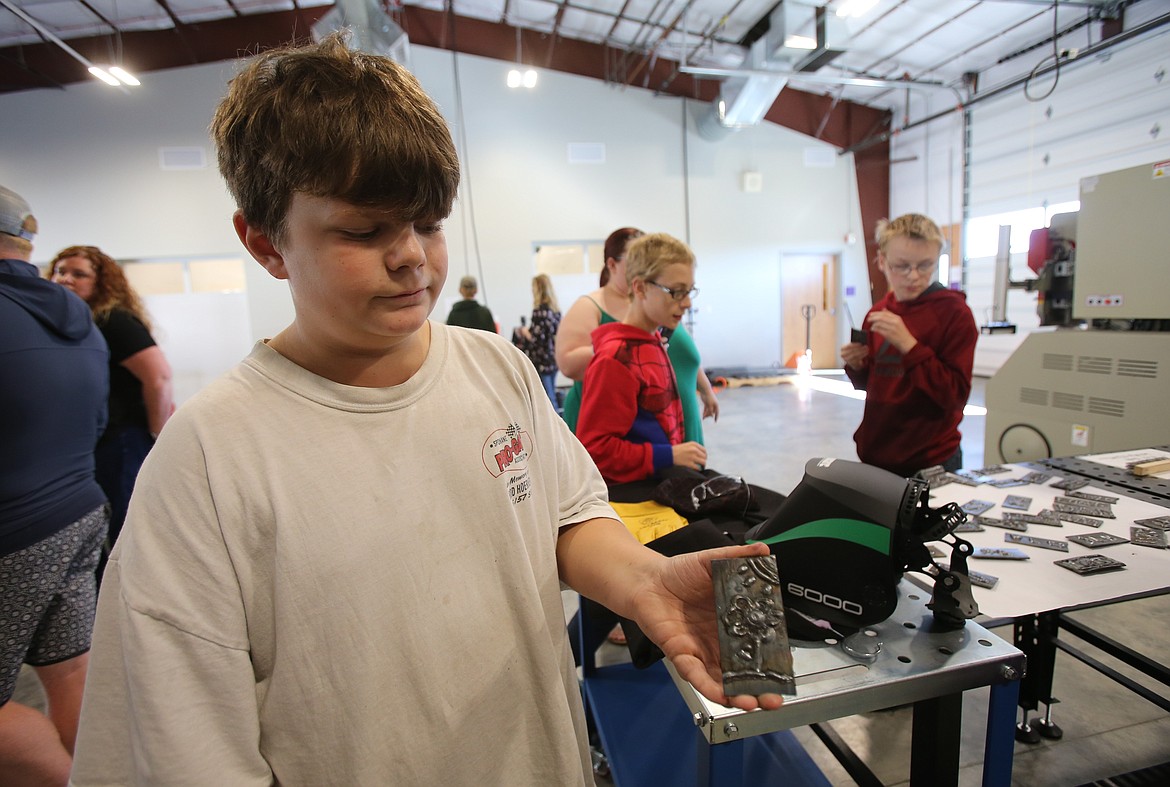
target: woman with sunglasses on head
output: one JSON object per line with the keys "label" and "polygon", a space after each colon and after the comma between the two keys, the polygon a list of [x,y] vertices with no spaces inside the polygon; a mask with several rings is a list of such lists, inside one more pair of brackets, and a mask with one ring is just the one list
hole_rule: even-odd
{"label": "woman with sunglasses on head", "polygon": [[906,477],[938,464],[952,471],[962,467],[959,426],[971,387],[974,352],[978,331],[964,293],[946,288],[934,279],[943,244],[942,233],[934,222],[921,214],[906,214],[892,221],[882,220],[878,225],[878,266],[887,279],[889,291],[867,314],[863,322],[868,334],[866,343],[848,343],[840,349],[846,372],[856,388],[867,392],[862,421],[854,436],[860,460]]}
{"label": "woman with sunglasses on head", "polygon": [[[622,321],[631,303],[625,268],[626,251],[629,244],[645,234],[636,228],[625,227],[612,232],[604,244],[605,266],[601,272],[599,288],[576,301],[562,319],[556,338],[556,361],[561,372],[575,382],[563,401],[563,416],[572,431],[576,432],[585,372],[594,352],[591,334],[601,325]],[[710,417],[718,420],[719,405],[710,382],[701,368],[698,350],[686,329],[681,323],[670,333],[667,351],[677,379],[683,411],[686,440],[703,444],[702,419]]]}
{"label": "woman with sunglasses on head", "polygon": [[48,278],[74,292],[90,306],[96,324],[105,338],[110,350],[109,422],[95,450],[97,479],[110,501],[112,511],[107,545],[111,550],[120,532],[138,471],[159,432],[174,410],[170,365],[151,335],[149,319],[140,298],[130,285],[121,268],[110,256],[93,246],[71,246],[58,253],[49,266]]}

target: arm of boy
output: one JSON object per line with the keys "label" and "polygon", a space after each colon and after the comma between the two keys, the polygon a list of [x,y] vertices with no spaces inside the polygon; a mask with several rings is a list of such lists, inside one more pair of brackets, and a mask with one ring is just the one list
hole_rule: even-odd
{"label": "arm of boy", "polygon": [[674,665],[681,676],[712,701],[746,710],[778,708],[783,702],[780,694],[726,697],[722,688],[716,618],[710,564],[712,560],[768,554],[768,548],[762,544],[723,548],[666,558],[639,544],[618,520],[594,519],[563,528],[558,538],[557,557],[560,576],[565,583],[622,616],[634,620]]}
{"label": "arm of boy", "polygon": [[673,463],[675,465],[697,470],[701,470],[705,467],[707,460],[707,454],[704,446],[699,443],[691,441],[671,446]]}
{"label": "arm of boy", "polygon": [[937,341],[930,341],[930,346],[919,341],[905,357],[908,379],[920,390],[927,394],[940,408],[949,409],[965,405],[970,395],[974,355],[979,332],[969,309],[964,308],[954,312],[946,323],[939,328]]}
{"label": "arm of boy", "polygon": [[917,339],[910,331],[901,316],[891,311],[885,309],[871,312],[866,318],[866,327],[887,340],[897,351],[903,355],[909,354],[918,343]]}
{"label": "arm of boy", "polygon": [[611,483],[622,483],[644,479],[660,468],[674,463],[672,447],[667,444],[637,443],[626,439],[638,415],[638,380],[622,362],[604,356],[596,359],[589,365],[578,419],[577,436],[607,481]]}
{"label": "arm of boy", "polygon": [[864,367],[869,354],[868,348],[866,345],[858,343],[849,343],[841,347],[840,351],[842,359],[849,369],[858,370]]}

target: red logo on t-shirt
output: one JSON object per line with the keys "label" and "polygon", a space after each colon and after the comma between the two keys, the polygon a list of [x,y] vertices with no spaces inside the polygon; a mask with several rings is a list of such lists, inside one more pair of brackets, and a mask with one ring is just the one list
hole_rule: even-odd
{"label": "red logo on t-shirt", "polygon": [[526,469],[531,447],[531,439],[527,432],[522,430],[517,424],[510,424],[507,428],[494,431],[485,442],[482,451],[482,458],[485,466],[494,477],[498,477],[504,473],[520,471]]}

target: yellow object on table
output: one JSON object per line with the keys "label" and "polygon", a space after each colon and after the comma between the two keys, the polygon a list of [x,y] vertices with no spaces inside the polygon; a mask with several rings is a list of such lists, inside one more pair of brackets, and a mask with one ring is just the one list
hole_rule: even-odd
{"label": "yellow object on table", "polygon": [[689,522],[672,508],[653,501],[646,501],[637,503],[610,503],[615,511],[619,515],[629,531],[643,544],[686,526]]}

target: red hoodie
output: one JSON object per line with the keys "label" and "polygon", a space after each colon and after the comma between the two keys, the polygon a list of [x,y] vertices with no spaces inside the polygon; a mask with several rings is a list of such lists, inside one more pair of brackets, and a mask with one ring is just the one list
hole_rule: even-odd
{"label": "red hoodie", "polygon": [[970,392],[974,353],[978,331],[964,294],[937,284],[912,301],[898,302],[891,291],[869,311],[887,310],[899,315],[918,342],[905,357],[877,333],[869,331],[869,359],[862,369],[845,368],[856,389],[867,391],[863,418],[854,436],[860,460],[907,477],[929,466],[941,465],[959,450],[961,436],[958,429]]}
{"label": "red hoodie", "polygon": [[645,479],[658,470],[673,465],[672,445],[684,442],[683,414],[673,370],[659,335],[620,323],[610,323],[599,326],[591,335],[595,353],[586,371],[576,434],[591,456],[607,483],[623,483]]}

